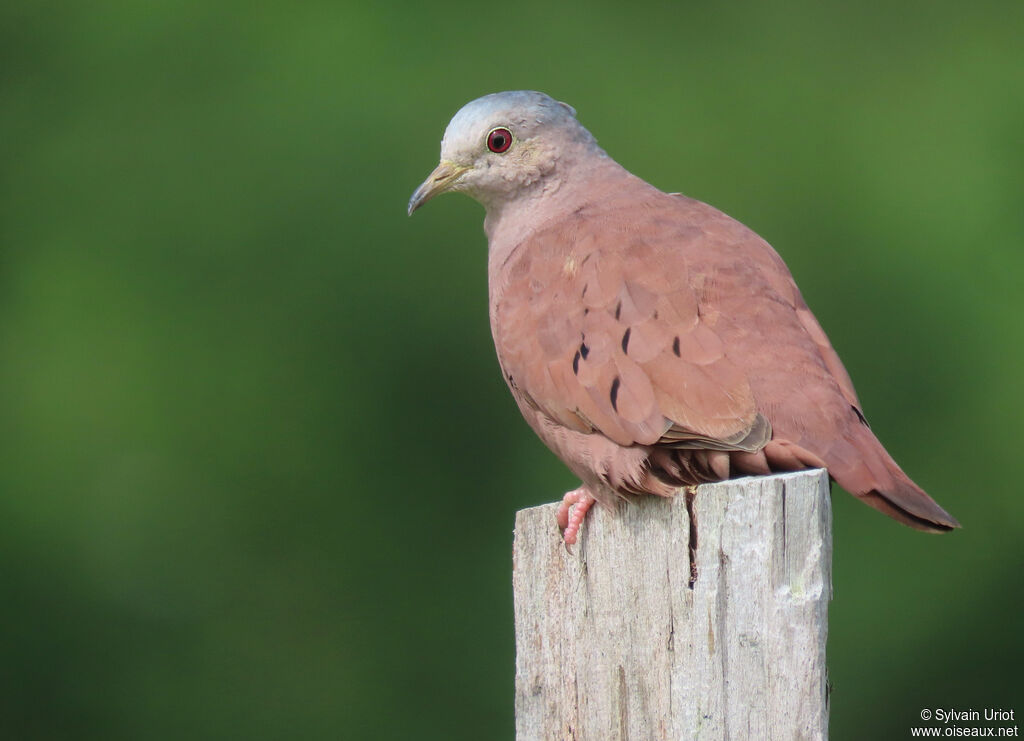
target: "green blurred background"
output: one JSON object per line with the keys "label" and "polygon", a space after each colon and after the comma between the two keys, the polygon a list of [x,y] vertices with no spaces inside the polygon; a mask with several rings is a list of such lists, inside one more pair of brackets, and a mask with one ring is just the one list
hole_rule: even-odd
{"label": "green blurred background", "polygon": [[508,3],[14,2],[0,14],[0,739],[509,739],[513,738],[512,527],[514,510],[556,499],[576,482],[524,425],[500,377],[488,333],[482,208],[464,197],[445,197],[407,219],[407,196],[434,166],[444,125],[463,102],[492,91],[533,87],[570,102],[610,154],[651,183],[709,201],[759,231],[783,254],[854,378],[873,427],[903,466],[966,526],[952,536],[930,537],[902,528],[836,490],[834,586],[830,641],[833,739],[906,738],[922,707],[1024,709],[1024,553],[1020,488],[1024,275],[1024,3],[896,2],[869,8],[847,3]]}

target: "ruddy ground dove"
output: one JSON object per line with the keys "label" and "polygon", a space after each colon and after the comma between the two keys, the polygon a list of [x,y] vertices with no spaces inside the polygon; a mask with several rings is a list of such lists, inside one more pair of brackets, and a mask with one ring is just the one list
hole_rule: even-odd
{"label": "ruddy ground dove", "polygon": [[487,95],[464,106],[449,123],[441,145],[441,162],[408,202],[410,214],[433,196],[448,191],[464,192],[484,204],[489,251],[488,265],[491,327],[502,373],[527,423],[583,482],[565,496],[557,517],[567,543],[574,543],[585,514],[594,501],[610,505],[622,494],[673,495],[680,487],[737,476],[822,467],[846,490],[896,520],[919,530],[942,532],[960,525],[901,470],[869,428],[848,374],[779,255],[753,231],[710,206],[678,194],[666,194],[628,172],[605,153],[567,105],[538,92],[522,91]]}

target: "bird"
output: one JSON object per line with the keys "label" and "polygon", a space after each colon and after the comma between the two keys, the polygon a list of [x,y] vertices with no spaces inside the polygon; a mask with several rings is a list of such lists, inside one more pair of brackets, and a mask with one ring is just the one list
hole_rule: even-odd
{"label": "bird", "polygon": [[536,90],[488,94],[464,105],[449,122],[442,139],[439,164],[409,198],[408,215],[439,194],[460,191],[484,205],[488,251],[489,322],[501,371],[522,415],[539,437],[582,482],[563,497],[556,516],[566,546],[575,543],[588,510],[596,503],[609,508],[631,495],[673,496],[686,487],[737,477],[818,468],[858,499],[911,528],[940,534],[961,525],[903,472],[870,429],[850,377],[778,253],[751,229],[711,206],[678,193],[666,193],[633,174],[604,152],[570,106]]}

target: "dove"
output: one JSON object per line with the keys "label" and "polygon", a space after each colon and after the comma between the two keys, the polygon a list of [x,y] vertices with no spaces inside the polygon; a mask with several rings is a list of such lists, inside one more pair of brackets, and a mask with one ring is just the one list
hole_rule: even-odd
{"label": "dove", "polygon": [[586,513],[595,502],[610,507],[629,495],[673,496],[684,487],[735,477],[823,467],[842,488],[895,520],[921,531],[945,532],[961,525],[905,474],[871,431],[847,371],[776,250],[749,228],[705,203],[655,188],[614,161],[578,121],[574,108],[537,91],[512,91],[486,95],[463,106],[449,122],[441,143],[440,163],[410,197],[408,215],[440,193],[461,191],[485,206],[490,324],[501,372],[526,422],[582,483],[564,496],[556,517],[566,544],[576,543]]}

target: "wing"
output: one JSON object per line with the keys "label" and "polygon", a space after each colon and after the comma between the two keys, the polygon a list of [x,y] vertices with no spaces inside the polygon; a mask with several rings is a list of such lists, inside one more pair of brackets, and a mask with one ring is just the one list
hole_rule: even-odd
{"label": "wing", "polygon": [[718,218],[737,224],[710,208],[711,221],[681,206],[691,202],[656,192],[652,203],[606,203],[586,208],[536,233],[519,245],[492,279],[499,288],[492,292],[492,325],[501,366],[514,393],[562,425],[585,433],[596,430],[621,445],[641,444],[731,450],[759,450],[771,436],[771,427],[760,413],[747,372],[727,350],[730,335],[737,334],[737,323],[721,307],[716,295],[725,278],[757,296],[772,293],[756,264],[725,258],[710,266],[697,257],[726,249],[733,233],[714,228]]}

